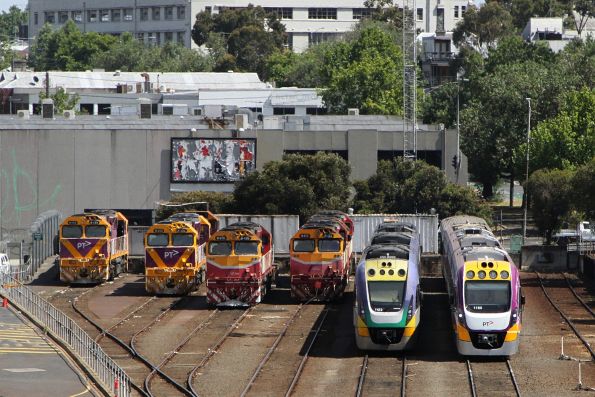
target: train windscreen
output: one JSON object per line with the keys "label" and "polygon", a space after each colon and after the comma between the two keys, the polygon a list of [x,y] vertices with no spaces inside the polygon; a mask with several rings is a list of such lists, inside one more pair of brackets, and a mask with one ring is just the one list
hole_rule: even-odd
{"label": "train windscreen", "polygon": [[339,239],[321,239],[319,240],[318,241],[318,250],[321,252],[336,252],[340,251],[341,245],[341,240]]}
{"label": "train windscreen", "polygon": [[77,225],[67,225],[62,227],[62,237],[65,238],[81,238],[82,236],[82,227]]}
{"label": "train windscreen", "polygon": [[510,282],[506,281],[467,281],[465,284],[465,303],[468,310],[473,312],[490,313],[495,313],[508,311],[510,307],[510,301],[511,291]]}
{"label": "train windscreen", "polygon": [[231,242],[227,241],[214,241],[216,242],[211,242],[209,245],[208,251],[210,255],[230,255],[232,251],[232,247]]}
{"label": "train windscreen", "polygon": [[168,235],[164,233],[152,233],[147,236],[147,245],[150,246],[167,246],[168,244]]}
{"label": "train windscreen", "polygon": [[315,240],[311,239],[297,239],[293,240],[293,251],[298,252],[314,252],[315,248]]}
{"label": "train windscreen", "polygon": [[194,238],[193,234],[187,233],[174,233],[172,236],[172,245],[175,246],[192,246],[194,243]]}
{"label": "train windscreen", "polygon": [[106,235],[106,227],[102,225],[89,225],[85,227],[85,233],[86,237],[91,238],[105,237]]}
{"label": "train windscreen", "polygon": [[256,241],[236,241],[235,244],[235,254],[238,255],[257,255],[258,253],[258,242]]}
{"label": "train windscreen", "polygon": [[368,284],[369,297],[371,306],[374,311],[387,312],[399,311],[403,304],[403,298],[405,285],[405,281],[369,281]]}

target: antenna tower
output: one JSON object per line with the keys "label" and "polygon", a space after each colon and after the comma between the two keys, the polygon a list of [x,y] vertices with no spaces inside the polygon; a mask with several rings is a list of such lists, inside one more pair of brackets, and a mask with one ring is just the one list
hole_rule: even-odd
{"label": "antenna tower", "polygon": [[416,0],[403,0],[403,21],[402,44],[404,65],[403,69],[403,158],[407,160],[417,160],[417,141],[416,100],[417,68],[416,63],[417,59],[416,40]]}

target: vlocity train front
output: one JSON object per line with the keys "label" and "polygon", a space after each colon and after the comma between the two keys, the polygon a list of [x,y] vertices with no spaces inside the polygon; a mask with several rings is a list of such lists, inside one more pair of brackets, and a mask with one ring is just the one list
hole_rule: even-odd
{"label": "vlocity train front", "polygon": [[494,356],[508,356],[514,354],[518,351],[520,339],[522,307],[525,299],[521,296],[520,285],[520,280],[517,268],[508,261],[477,260],[466,262],[464,267],[460,268],[457,276],[458,302],[453,302],[453,323],[455,328],[457,347],[460,354],[465,355]]}

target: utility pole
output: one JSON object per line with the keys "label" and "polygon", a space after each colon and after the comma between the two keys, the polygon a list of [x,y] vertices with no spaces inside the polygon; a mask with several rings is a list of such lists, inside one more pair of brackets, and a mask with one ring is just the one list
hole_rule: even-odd
{"label": "utility pole", "polygon": [[528,119],[526,139],[526,176],[524,190],[524,202],[523,225],[523,246],[525,243],[527,223],[528,199],[528,189],[529,167],[529,147],[530,141],[531,119],[531,98],[526,98],[528,105]]}
{"label": "utility pole", "polygon": [[50,84],[49,77],[49,73],[50,72],[46,71],[45,88],[46,94],[46,98],[49,98],[49,90]]}
{"label": "utility pole", "polygon": [[417,100],[416,95],[417,72],[416,29],[416,0],[403,0],[403,33],[402,31],[403,67],[403,158],[406,160],[417,160],[417,135],[416,104]]}

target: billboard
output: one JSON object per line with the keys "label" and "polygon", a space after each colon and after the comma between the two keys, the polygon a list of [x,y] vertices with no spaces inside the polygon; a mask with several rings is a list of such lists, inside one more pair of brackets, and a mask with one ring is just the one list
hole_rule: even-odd
{"label": "billboard", "polygon": [[194,138],[171,138],[171,182],[182,183],[202,183],[219,182],[228,183],[240,180],[249,172],[256,168],[256,158],[255,153],[256,139]]}

